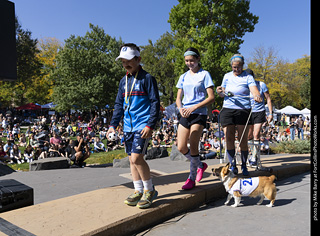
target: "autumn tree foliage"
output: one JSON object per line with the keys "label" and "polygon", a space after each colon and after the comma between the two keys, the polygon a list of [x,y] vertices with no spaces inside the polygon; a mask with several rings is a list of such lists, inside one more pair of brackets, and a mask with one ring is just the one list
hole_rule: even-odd
{"label": "autumn tree foliage", "polygon": [[308,108],[310,109],[311,99],[310,85],[311,77],[311,57],[307,55],[304,56],[291,63],[278,57],[277,52],[273,47],[266,48],[262,46],[253,49],[252,56],[247,66],[249,68],[253,70],[255,74],[255,79],[265,82],[269,90],[274,106],[279,109],[289,105],[293,106],[299,109]]}

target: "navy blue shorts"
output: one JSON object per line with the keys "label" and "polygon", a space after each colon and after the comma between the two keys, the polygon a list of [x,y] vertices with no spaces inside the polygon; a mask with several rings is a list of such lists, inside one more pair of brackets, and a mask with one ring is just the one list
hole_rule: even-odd
{"label": "navy blue shorts", "polygon": [[133,132],[124,132],[124,136],[125,148],[127,154],[130,155],[132,154],[130,153],[142,154],[146,154],[148,143],[150,139],[150,138],[145,139],[141,138],[141,130]]}

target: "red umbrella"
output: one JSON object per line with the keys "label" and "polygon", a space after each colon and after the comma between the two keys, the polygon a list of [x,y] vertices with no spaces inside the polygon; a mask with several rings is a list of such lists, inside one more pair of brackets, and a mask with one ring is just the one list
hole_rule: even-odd
{"label": "red umbrella", "polygon": [[16,108],[18,110],[37,110],[41,109],[41,106],[37,105],[33,103],[28,103],[30,104],[26,104]]}

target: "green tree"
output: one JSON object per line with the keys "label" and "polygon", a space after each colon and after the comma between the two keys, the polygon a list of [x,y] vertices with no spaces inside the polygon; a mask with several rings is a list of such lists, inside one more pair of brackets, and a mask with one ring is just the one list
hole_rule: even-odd
{"label": "green tree", "polygon": [[158,39],[154,45],[150,39],[149,44],[145,46],[142,46],[142,53],[141,51],[142,62],[144,69],[154,76],[155,76],[159,85],[158,86],[161,93],[161,100],[165,106],[172,104],[175,101],[174,96],[175,81],[174,66],[172,61],[167,58],[168,51],[173,48],[173,44],[174,40],[173,35],[167,32],[161,36],[159,40]]}
{"label": "green tree", "polygon": [[[169,21],[172,30],[176,38],[174,42],[174,48],[168,53],[168,57],[172,59],[175,63],[174,71],[177,76],[181,74],[185,71],[183,52],[190,46],[197,48],[202,55],[201,62],[204,69],[208,70],[212,77],[215,85],[220,85],[224,74],[230,70],[229,60],[231,56],[239,51],[240,46],[243,42],[242,38],[246,32],[253,32],[255,24],[258,22],[258,17],[249,12],[250,0],[180,0],[178,5],[173,7],[169,15]],[[218,98],[219,103],[221,104],[221,99]]]}
{"label": "green tree", "polygon": [[82,110],[88,110],[98,108],[104,108],[107,104],[111,104],[114,102],[118,87],[119,81],[123,77],[124,71],[121,65],[114,60],[118,55],[120,47],[123,43],[121,39],[117,40],[106,34],[102,28],[89,24],[90,30],[83,36],[76,37],[72,35],[66,40],[63,49],[59,51],[57,58],[57,67],[52,76],[55,82],[53,94],[53,102],[57,105],[56,109],[59,111],[65,111],[75,107]]}

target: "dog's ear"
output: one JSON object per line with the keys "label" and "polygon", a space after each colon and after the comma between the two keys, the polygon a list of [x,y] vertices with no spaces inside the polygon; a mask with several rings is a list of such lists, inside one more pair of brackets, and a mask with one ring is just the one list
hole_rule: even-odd
{"label": "dog's ear", "polygon": [[230,162],[228,162],[225,167],[229,167],[228,168],[230,167]]}
{"label": "dog's ear", "polygon": [[225,166],[222,170],[224,175],[227,175],[229,172],[229,164],[228,162],[227,166]]}

